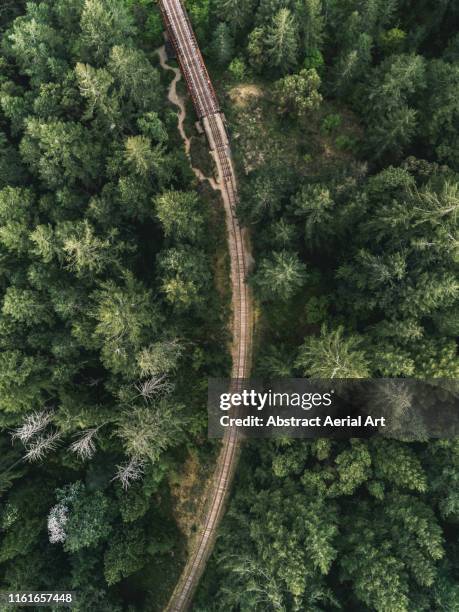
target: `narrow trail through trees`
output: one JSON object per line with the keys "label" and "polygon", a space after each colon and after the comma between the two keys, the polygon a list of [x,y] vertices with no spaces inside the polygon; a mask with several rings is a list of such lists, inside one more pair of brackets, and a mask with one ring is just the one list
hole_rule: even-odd
{"label": "narrow trail through trees", "polygon": [[[169,37],[175,48],[181,71],[185,79],[197,113],[207,137],[210,151],[214,159],[218,176],[217,180],[205,177],[199,169],[192,168],[199,180],[208,180],[214,189],[219,189],[224,207],[227,231],[227,241],[231,267],[232,307],[231,333],[232,337],[231,353],[232,357],[232,392],[241,388],[243,380],[250,376],[253,326],[253,309],[251,291],[246,281],[252,260],[247,230],[240,227],[236,212],[238,197],[237,183],[225,121],[188,17],[180,0],[160,0],[159,4],[167,29]],[[167,607],[167,612],[180,612],[190,607],[197,586],[213,548],[219,524],[224,514],[225,507],[238,460],[240,440],[236,429],[230,428],[224,437],[206,502],[206,510],[196,537],[192,544],[188,559]],[[159,51],[162,68],[174,71],[175,75],[169,90],[169,100],[179,108],[179,131],[184,141],[186,152],[190,154],[190,141],[184,130],[185,106],[177,93],[176,86],[180,76],[180,72],[168,65],[164,48]]]}
{"label": "narrow trail through trees", "polygon": [[184,143],[186,155],[189,158],[192,171],[200,182],[208,181],[214,191],[222,191],[214,178],[205,176],[203,172],[198,168],[193,166],[191,162],[191,139],[187,136],[184,125],[187,115],[185,101],[177,92],[177,85],[182,77],[180,70],[169,65],[167,61],[167,55],[165,46],[161,46],[157,51],[160,61],[160,65],[163,69],[174,73],[174,77],[170,84],[168,92],[168,100],[179,109],[178,118],[178,130]]}

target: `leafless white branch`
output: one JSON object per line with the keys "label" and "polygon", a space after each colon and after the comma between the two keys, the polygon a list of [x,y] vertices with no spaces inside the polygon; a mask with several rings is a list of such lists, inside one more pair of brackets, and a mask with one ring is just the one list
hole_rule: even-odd
{"label": "leafless white branch", "polygon": [[48,452],[54,451],[57,447],[57,443],[61,436],[59,432],[56,431],[38,436],[28,447],[24,459],[31,462],[42,460]]}
{"label": "leafless white branch", "polygon": [[97,437],[97,433],[100,427],[96,427],[94,428],[88,429],[76,435],[77,439],[70,446],[70,450],[74,453],[78,455],[80,459],[85,460],[92,458],[96,451],[95,441]]}
{"label": "leafless white branch", "polygon": [[19,439],[23,444],[27,444],[32,438],[43,430],[52,421],[52,414],[48,409],[40,412],[34,412],[27,416],[24,422],[21,426],[14,430],[11,436],[13,443],[15,439]]}
{"label": "leafless white branch", "polygon": [[100,378],[90,378],[88,383],[90,387],[98,386],[102,381],[104,379]]}
{"label": "leafless white branch", "polygon": [[112,480],[120,480],[123,487],[126,491],[134,481],[140,480],[144,472],[145,460],[136,457],[132,457],[127,464],[117,466],[117,471],[116,475]]}
{"label": "leafless white branch", "polygon": [[173,388],[173,384],[168,379],[166,374],[158,376],[153,376],[136,384],[135,387],[139,394],[147,402],[154,398],[155,396],[167,394],[171,392]]}

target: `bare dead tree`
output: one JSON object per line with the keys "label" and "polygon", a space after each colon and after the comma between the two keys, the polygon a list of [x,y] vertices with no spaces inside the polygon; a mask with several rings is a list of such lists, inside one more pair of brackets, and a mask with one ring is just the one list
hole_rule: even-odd
{"label": "bare dead tree", "polygon": [[80,459],[85,460],[92,458],[96,451],[96,447],[95,442],[97,438],[97,433],[101,426],[97,427],[91,428],[79,433],[74,437],[78,438],[69,446],[71,452],[75,453]]}
{"label": "bare dead tree", "polygon": [[45,457],[47,453],[57,449],[57,444],[61,436],[59,432],[55,431],[47,434],[43,434],[35,438],[28,446],[24,459],[31,462],[40,461]]}
{"label": "bare dead tree", "polygon": [[153,376],[143,381],[138,382],[135,387],[139,394],[146,402],[150,401],[156,396],[168,394],[173,390],[173,384],[168,379],[166,373],[159,376]]}
{"label": "bare dead tree", "polygon": [[23,424],[12,432],[11,436],[13,443],[17,438],[25,445],[30,442],[31,439],[45,429],[52,419],[52,413],[48,410],[44,410],[40,412],[34,412],[26,417]]}
{"label": "bare dead tree", "polygon": [[137,457],[131,457],[128,463],[121,465],[117,465],[117,471],[116,476],[111,480],[119,480],[122,485],[124,490],[126,490],[130,487],[132,483],[141,479],[144,473],[145,460],[141,459]]}

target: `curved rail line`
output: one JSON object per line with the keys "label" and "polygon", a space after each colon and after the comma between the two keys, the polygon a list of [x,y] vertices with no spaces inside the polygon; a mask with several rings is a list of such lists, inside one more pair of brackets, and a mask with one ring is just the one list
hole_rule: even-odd
{"label": "curved rail line", "polygon": [[[232,303],[232,376],[234,391],[241,388],[250,371],[253,320],[252,315],[252,301],[249,287],[246,282],[251,256],[245,231],[239,224],[236,214],[238,191],[225,120],[187,14],[180,0],[159,0],[159,4],[170,40],[175,48],[180,67],[185,79],[198,116],[206,133],[209,145],[217,166],[220,189],[225,211],[228,243],[231,265]],[[181,612],[189,608],[195,591],[213,547],[218,526],[224,512],[226,502],[237,463],[239,451],[239,436],[236,429],[229,429],[223,439],[208,499],[206,514],[187,562],[166,609],[169,612]]]}

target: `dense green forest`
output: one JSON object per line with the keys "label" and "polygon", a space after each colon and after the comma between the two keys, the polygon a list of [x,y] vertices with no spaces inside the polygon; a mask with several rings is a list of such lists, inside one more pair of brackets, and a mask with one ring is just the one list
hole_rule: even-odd
{"label": "dense green forest", "polygon": [[[157,13],[149,24],[141,7],[103,0],[51,0],[44,2],[8,3],[0,12],[2,35],[0,65],[0,392],[0,583],[2,589],[72,589],[79,593],[78,610],[122,610],[131,602],[134,609],[157,609],[171,587],[181,555],[180,534],[173,517],[171,487],[189,450],[204,433],[207,376],[227,373],[225,305],[212,283],[219,231],[207,231],[214,212],[198,192],[177,131],[176,113],[166,103],[166,84],[156,65]],[[201,440],[202,462],[212,450]],[[135,581],[123,580],[135,573]]]}
{"label": "dense green forest", "polygon": [[[242,189],[240,216],[251,229],[257,265],[251,280],[259,305],[255,372],[265,376],[459,378],[456,337],[459,329],[458,291],[459,135],[459,6],[456,2],[293,0],[215,0],[206,16],[192,3],[192,13],[222,82],[221,93],[232,130]],[[198,596],[197,610],[369,610],[399,612],[459,609],[459,443],[453,439],[410,444],[399,440],[376,439],[369,441],[251,442],[243,455],[230,507],[211,563]]]}
{"label": "dense green forest", "polygon": [[[202,466],[211,463],[214,448],[205,440],[207,376],[228,374],[227,299],[216,276],[224,235],[223,220],[208,193],[196,184],[178,135],[175,110],[166,103],[167,75],[160,73],[154,49],[162,43],[162,24],[154,0],[4,0],[0,16],[0,589],[73,589],[79,593],[78,611],[157,610],[163,607],[185,555],[174,488],[191,453]],[[241,186],[240,218],[249,226],[257,263],[251,281],[257,301],[255,372],[259,375],[341,377],[459,377],[456,337],[458,332],[459,90],[459,4],[450,0],[187,0],[187,6],[229,122]],[[227,516],[196,601],[195,610],[412,612],[459,610],[459,441],[408,442],[375,438],[370,441],[252,441],[244,451]]]}

